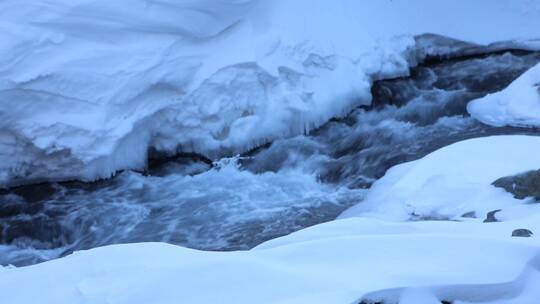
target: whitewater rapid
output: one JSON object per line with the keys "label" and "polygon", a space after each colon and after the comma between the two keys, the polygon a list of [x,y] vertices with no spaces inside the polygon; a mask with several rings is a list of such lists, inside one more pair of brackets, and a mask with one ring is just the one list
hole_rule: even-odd
{"label": "whitewater rapid", "polygon": [[416,159],[443,146],[468,138],[497,134],[522,134],[536,132],[530,129],[489,127],[468,116],[466,105],[471,100],[502,89],[526,70],[540,61],[540,53],[516,51],[429,63],[413,68],[410,77],[377,81],[371,89],[374,99],[372,106],[356,108],[343,118],[332,120],[308,134],[278,140],[237,157],[223,159],[215,163],[194,154],[153,160],[145,172],[125,171],[113,179],[90,183],[47,183],[3,190],[0,195],[1,264],[25,265],[55,258],[74,251],[110,244],[153,241],[160,241],[199,249],[216,250],[249,249],[263,242],[309,226],[335,219],[341,212],[362,201],[367,189],[393,165]]}

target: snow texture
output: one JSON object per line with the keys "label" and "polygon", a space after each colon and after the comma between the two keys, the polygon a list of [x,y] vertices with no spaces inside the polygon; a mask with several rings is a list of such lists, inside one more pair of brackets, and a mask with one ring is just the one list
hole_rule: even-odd
{"label": "snow texture", "polygon": [[[196,152],[214,158],[241,152],[276,138],[304,133],[333,117],[343,115],[356,106],[370,103],[370,84],[375,79],[405,75],[416,60],[414,34],[433,33],[464,40],[474,44],[486,44],[497,41],[512,41],[517,45],[539,44],[531,39],[540,38],[540,6],[538,1],[524,0],[434,2],[426,0],[345,1],[225,0],[176,1],[120,0],[7,0],[0,3],[0,187],[45,180],[79,179],[89,181],[110,176],[120,169],[144,169],[149,146],[165,153]],[[497,20],[497,30],[493,30],[493,20]]]}
{"label": "snow texture", "polygon": [[501,91],[470,102],[467,107],[468,111],[473,117],[486,124],[499,127],[506,126],[529,127],[540,127],[540,64],[532,68],[517,79],[505,89]]}

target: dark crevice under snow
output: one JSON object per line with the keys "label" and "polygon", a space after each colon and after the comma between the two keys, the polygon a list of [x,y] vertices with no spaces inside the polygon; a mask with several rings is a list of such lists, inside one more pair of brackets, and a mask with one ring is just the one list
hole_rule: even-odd
{"label": "dark crevice under snow", "polygon": [[494,128],[475,121],[466,113],[466,105],[471,100],[502,89],[526,70],[540,61],[540,53],[498,50],[488,55],[483,54],[455,59],[434,58],[413,69],[410,77],[377,81],[372,87],[373,103],[370,107],[357,108],[344,118],[334,119],[307,135],[278,140],[238,157],[213,162],[194,154],[152,159],[145,173],[124,172],[112,179],[90,183],[72,182],[31,185],[0,191],[0,264],[27,265],[62,256],[71,252],[109,244],[150,241],[161,241],[205,250],[224,250],[249,249],[269,239],[284,235],[308,226],[334,219],[344,210],[361,201],[366,189],[391,166],[419,158],[441,147],[464,139],[495,134],[538,134],[538,129]]}

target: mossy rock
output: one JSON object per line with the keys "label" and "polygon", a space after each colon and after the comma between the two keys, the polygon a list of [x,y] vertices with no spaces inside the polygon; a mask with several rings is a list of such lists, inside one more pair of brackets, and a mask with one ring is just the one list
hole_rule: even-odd
{"label": "mossy rock", "polygon": [[523,199],[528,197],[532,197],[539,201],[540,201],[540,170],[535,171],[531,171],[527,172],[514,176],[504,177],[497,180],[493,183],[494,186],[502,188],[509,192],[513,194],[515,198],[519,199]]}

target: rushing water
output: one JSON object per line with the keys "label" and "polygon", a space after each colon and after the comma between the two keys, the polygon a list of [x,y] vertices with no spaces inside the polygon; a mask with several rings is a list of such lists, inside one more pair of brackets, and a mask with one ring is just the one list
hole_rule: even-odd
{"label": "rushing water", "polygon": [[465,109],[468,101],[501,89],[540,60],[540,53],[505,53],[425,65],[415,68],[410,77],[376,82],[373,88],[374,101],[372,107],[356,109],[345,118],[332,120],[309,135],[280,140],[255,150],[239,158],[225,159],[213,165],[197,157],[187,156],[154,163],[147,173],[125,172],[113,179],[89,184],[75,182],[33,185],[0,191],[0,264],[26,265],[58,257],[73,251],[109,244],[130,242],[161,241],[202,249],[217,250],[248,249],[264,241],[318,223],[333,219],[348,207],[361,201],[366,189],[391,166],[420,157],[444,145],[467,138],[496,134],[526,133],[538,131],[513,128],[494,128],[483,125],[468,116]]}

